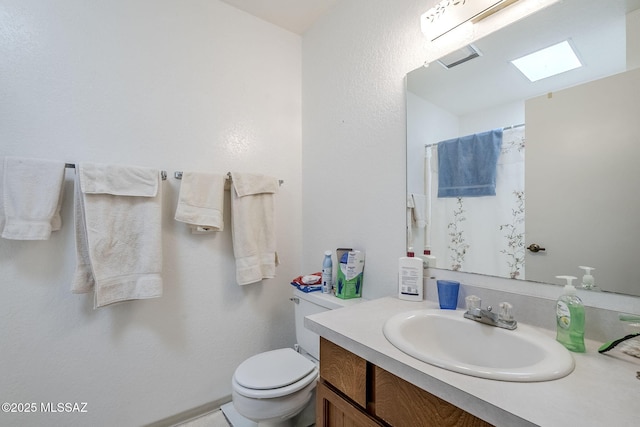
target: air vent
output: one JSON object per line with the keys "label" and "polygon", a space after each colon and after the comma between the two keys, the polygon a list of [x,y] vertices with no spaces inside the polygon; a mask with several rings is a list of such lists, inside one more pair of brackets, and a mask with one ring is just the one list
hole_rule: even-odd
{"label": "air vent", "polygon": [[482,55],[480,51],[476,47],[472,45],[468,45],[464,47],[444,56],[437,60],[441,65],[448,69],[452,68]]}

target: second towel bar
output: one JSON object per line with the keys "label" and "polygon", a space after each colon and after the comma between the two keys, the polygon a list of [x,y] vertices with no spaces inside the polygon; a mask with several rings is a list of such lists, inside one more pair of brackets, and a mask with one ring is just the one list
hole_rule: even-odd
{"label": "second towel bar", "polygon": [[[179,180],[182,179],[183,172],[181,171],[175,171],[174,174],[174,178]],[[231,181],[232,177],[230,172],[228,172],[227,175],[227,180]],[[285,182],[282,180],[278,180],[280,186]]]}

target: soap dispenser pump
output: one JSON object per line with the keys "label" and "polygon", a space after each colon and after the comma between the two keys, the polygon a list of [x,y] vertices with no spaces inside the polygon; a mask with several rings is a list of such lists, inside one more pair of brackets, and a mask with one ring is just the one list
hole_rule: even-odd
{"label": "soap dispenser pump", "polygon": [[556,306],[557,333],[556,340],[562,344],[571,351],[576,352],[585,352],[584,336],[585,316],[585,311],[584,306],[581,300],[576,294],[576,289],[571,282],[577,277],[571,276],[556,276],[557,278],[566,280],[563,294],[558,298]]}
{"label": "soap dispenser pump", "polygon": [[591,273],[592,270],[595,270],[595,268],[586,266],[579,266],[579,268],[584,270],[586,272],[585,273],[582,278],[582,288],[585,289],[590,290],[594,290],[597,288],[595,284],[595,280]]}

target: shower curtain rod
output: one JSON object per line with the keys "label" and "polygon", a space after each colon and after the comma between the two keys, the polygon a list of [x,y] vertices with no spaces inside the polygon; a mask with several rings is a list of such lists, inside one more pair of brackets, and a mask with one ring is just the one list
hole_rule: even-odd
{"label": "shower curtain rod", "polygon": [[[514,129],[516,128],[525,126],[525,123],[520,123],[522,124],[510,125],[512,126],[503,127],[502,130],[507,130]],[[439,142],[435,142],[437,143],[425,144],[425,148],[428,148],[436,146],[440,143]]]}
{"label": "shower curtain rod", "polygon": [[[161,171],[160,172],[162,181],[167,179],[167,172],[163,170]],[[65,163],[65,168],[75,169],[76,167],[76,165],[72,163]]]}

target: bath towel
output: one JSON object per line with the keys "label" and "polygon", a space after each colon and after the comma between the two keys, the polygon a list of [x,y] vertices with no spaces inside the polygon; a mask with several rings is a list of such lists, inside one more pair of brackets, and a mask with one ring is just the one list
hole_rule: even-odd
{"label": "bath towel", "polygon": [[3,238],[15,240],[48,240],[52,232],[59,230],[62,224],[60,213],[64,186],[65,163],[60,161],[14,157],[7,157],[3,159],[2,188],[2,197],[1,201],[4,221],[0,220]]}
{"label": "bath towel", "polygon": [[224,230],[223,214],[224,196],[224,189],[226,181],[226,175],[195,172],[190,172],[184,171],[182,177],[178,202],[175,215],[175,220],[189,224],[193,234],[197,234]]}
{"label": "bath towel", "polygon": [[126,300],[154,298],[162,295],[161,193],[159,189],[160,171],[156,169],[137,167],[79,163],[76,173],[74,207],[75,212],[76,249],[77,267],[71,290],[76,293],[94,292],[94,308]]}
{"label": "bath towel", "polygon": [[233,187],[231,192],[232,234],[234,254],[236,262],[236,280],[239,285],[244,285],[261,281],[262,279],[275,277],[275,268],[278,263],[276,248],[275,219],[275,195],[279,185],[277,179],[262,175],[231,172]]}
{"label": "bath towel", "polygon": [[502,128],[485,132],[443,141],[438,144],[438,197],[464,197],[495,196],[496,174],[496,166],[502,143]]}

